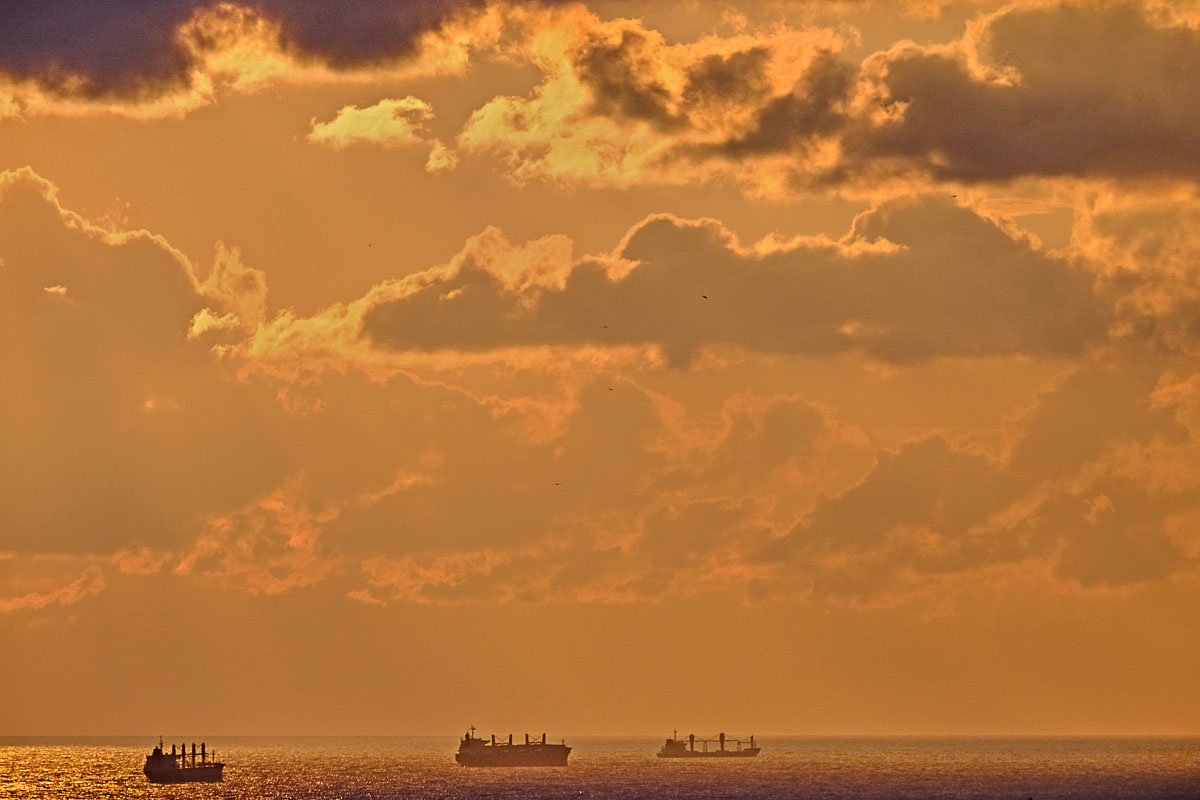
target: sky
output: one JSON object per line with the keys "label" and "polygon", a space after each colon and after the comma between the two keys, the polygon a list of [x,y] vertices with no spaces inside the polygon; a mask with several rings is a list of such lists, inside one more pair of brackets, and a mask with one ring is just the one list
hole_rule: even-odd
{"label": "sky", "polygon": [[46,0],[0,3],[0,631],[0,734],[454,734],[463,730],[625,734],[1200,734],[1200,106],[1200,3],[944,0],[421,1]]}

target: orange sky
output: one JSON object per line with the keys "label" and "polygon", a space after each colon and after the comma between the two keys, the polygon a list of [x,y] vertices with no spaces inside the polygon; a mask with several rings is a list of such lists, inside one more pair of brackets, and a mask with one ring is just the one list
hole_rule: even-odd
{"label": "orange sky", "polygon": [[676,728],[768,733],[1199,733],[1200,481],[1200,6],[1189,2],[1025,2],[491,3],[129,2],[91,5],[59,0],[0,9],[0,475],[0,733],[450,733],[462,728],[661,734]]}

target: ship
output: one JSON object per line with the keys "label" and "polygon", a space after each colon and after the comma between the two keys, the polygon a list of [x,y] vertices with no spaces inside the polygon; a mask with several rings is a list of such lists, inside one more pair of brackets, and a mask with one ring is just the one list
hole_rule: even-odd
{"label": "ship", "polygon": [[151,783],[166,784],[197,782],[222,782],[224,764],[216,760],[214,752],[207,752],[204,741],[200,745],[200,750],[197,754],[196,744],[192,742],[190,758],[185,745],[180,745],[178,751],[173,743],[170,754],[165,753],[161,737],[159,744],[146,759],[143,772]]}
{"label": "ship", "polygon": [[507,742],[497,742],[494,734],[488,740],[475,736],[475,729],[473,725],[462,738],[455,759],[460,765],[472,767],[562,766],[566,766],[571,747],[563,743],[548,743],[544,732],[538,740],[526,734],[524,744],[514,743],[512,733],[509,734]]}
{"label": "ship", "polygon": [[[754,757],[758,755],[760,750],[755,741],[755,737],[751,734],[748,747],[744,747],[742,741],[737,739],[727,739],[725,733],[720,733],[716,739],[707,739],[697,740],[694,734],[689,734],[686,741],[679,739],[676,730],[671,738],[666,739],[664,745],[656,755],[660,758],[693,758]],[[718,745],[715,749],[710,749],[709,745],[714,742]],[[726,747],[727,742],[734,744],[732,750]],[[695,746],[700,743],[700,750]]]}

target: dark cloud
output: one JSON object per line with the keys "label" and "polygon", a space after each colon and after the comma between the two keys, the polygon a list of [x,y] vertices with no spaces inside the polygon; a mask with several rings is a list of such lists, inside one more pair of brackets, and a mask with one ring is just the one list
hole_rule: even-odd
{"label": "dark cloud", "polygon": [[857,130],[849,139],[849,150],[860,158],[897,157],[913,161],[937,176],[963,180],[1000,180],[1026,175],[1125,176],[1186,173],[1194,178],[1200,168],[1200,111],[1192,100],[1200,91],[1200,32],[1187,27],[1163,28],[1153,25],[1136,3],[1111,6],[1068,6],[1012,11],[996,18],[987,27],[982,41],[984,62],[1015,73],[1015,81],[983,81],[970,74],[961,60],[911,47],[886,58],[881,81],[889,103],[905,104],[903,114],[892,123]]}
{"label": "dark cloud", "polygon": [[685,122],[672,108],[672,93],[654,79],[654,65],[646,54],[646,36],[638,31],[628,29],[623,31],[619,42],[613,44],[597,34],[579,50],[574,59],[574,66],[578,78],[590,91],[593,98],[591,112],[595,115],[648,122],[663,130],[681,127]]}
{"label": "dark cloud", "polygon": [[[769,47],[755,47],[726,55],[710,55],[687,68],[683,76],[685,83],[681,92],[669,88],[658,76],[654,56],[658,52],[644,33],[634,29],[625,29],[616,43],[602,33],[593,34],[574,56],[572,62],[576,77],[590,92],[593,101],[588,113],[621,120],[647,122],[667,134],[703,125],[696,117],[711,112],[760,105],[769,100],[770,84],[766,70],[771,58]],[[809,78],[797,85],[798,93],[813,84],[822,83],[819,66],[810,71]],[[770,102],[763,114],[787,114],[788,110],[776,110],[785,100]],[[853,73],[845,64],[839,65],[851,78]],[[822,104],[820,98],[810,101],[814,106]],[[814,110],[806,112],[815,117],[822,112]],[[796,109],[793,114],[807,113]]]}
{"label": "dark cloud", "polygon": [[421,34],[436,29],[457,13],[486,5],[486,0],[385,0],[381,2],[361,2],[357,0],[252,0],[246,5],[281,23],[286,44],[292,45],[302,53],[319,57],[336,67],[351,67],[383,61],[407,54]]}
{"label": "dark cloud", "polygon": [[83,77],[84,85],[73,88],[89,95],[108,93],[131,94],[148,87],[186,82],[189,56],[172,35],[200,4],[192,0],[126,0],[122,2],[98,3],[87,0],[17,0],[0,4],[0,71],[18,78],[32,78],[65,92],[72,77]]}
{"label": "dark cloud", "polygon": [[769,87],[766,71],[771,55],[770,50],[764,46],[725,55],[712,55],[705,57],[687,71],[686,82],[682,95],[685,104],[694,107],[715,103],[744,104],[753,102],[766,95]]}
{"label": "dark cloud", "polygon": [[767,68],[773,55],[768,47],[755,47],[725,55],[708,55],[685,70],[683,91],[672,90],[657,78],[652,53],[645,35],[635,30],[624,30],[617,44],[596,33],[574,58],[573,66],[577,79],[590,90],[593,100],[589,113],[625,121],[646,121],[665,133],[704,130],[711,116],[747,108],[757,109],[748,130],[723,143],[680,146],[673,155],[693,158],[717,155],[739,158],[783,152],[806,144],[811,138],[837,132],[847,124],[841,107],[856,83],[856,69],[829,51],[818,52],[790,94],[773,98]]}
{"label": "dark cloud", "polygon": [[769,47],[760,46],[724,55],[708,55],[685,69],[682,91],[668,87],[659,76],[654,58],[657,51],[640,30],[624,29],[618,42],[598,32],[574,55],[572,63],[576,78],[589,90],[593,101],[587,113],[619,120],[647,122],[665,133],[703,130],[711,116],[757,107],[750,129],[725,143],[681,147],[676,155],[699,156],[723,155],[737,158],[785,151],[810,138],[835,132],[846,124],[842,106],[855,84],[856,69],[829,51],[818,52],[790,94],[773,98],[767,68],[773,55]]}
{"label": "dark cloud", "polygon": [[817,57],[790,94],[772,99],[760,108],[750,131],[736,138],[704,149],[736,158],[777,153],[808,143],[814,138],[836,133],[847,124],[848,116],[842,107],[856,84],[855,69],[831,53],[822,53]]}
{"label": "dark cloud", "polygon": [[[769,65],[799,58],[765,42],[730,55],[709,55],[683,67],[659,56],[662,46],[648,33],[626,28],[618,39],[598,33],[573,59],[574,76],[591,91],[592,103],[579,111],[625,123],[654,125],[663,136],[651,162],[630,160],[642,173],[621,174],[623,181],[679,182],[679,169],[699,170],[698,180],[721,174],[733,164],[736,177],[760,188],[788,185],[801,190],[892,175],[924,174],[948,181],[997,182],[1028,176],[1128,178],[1200,177],[1200,37],[1200,29],[1167,19],[1148,2],[1015,5],[981,19],[958,41],[924,47],[906,40],[854,64],[819,45],[803,56],[808,66],[789,92],[781,93],[768,79]],[[559,119],[546,114],[536,147],[529,143],[528,126],[518,121],[521,171],[594,180],[589,172],[573,176],[571,162],[555,164],[542,156],[570,133]],[[595,145],[597,159],[607,161],[628,142],[618,136]],[[496,148],[513,149],[513,144],[497,136]],[[762,171],[741,169],[763,159]],[[791,156],[791,164],[780,166],[780,156]],[[489,131],[477,131],[479,141],[487,140]]]}
{"label": "dark cloud", "polygon": [[764,255],[739,253],[719,228],[657,217],[637,228],[621,255],[639,265],[623,278],[612,280],[601,264],[583,262],[572,271],[563,288],[521,293],[508,290],[496,277],[469,261],[459,271],[409,296],[383,302],[365,314],[363,334],[384,347],[399,350],[486,349],[523,344],[659,344],[674,363],[685,364],[702,345],[730,344],[764,352],[817,354],[860,349],[887,361],[908,362],[941,356],[1015,354],[1074,355],[1104,335],[1107,317],[1084,275],[1010,237],[992,223],[944,200],[894,201],[859,220],[854,234],[862,240],[887,239],[901,247],[885,250],[853,251],[827,242]]}
{"label": "dark cloud", "polygon": [[[0,72],[19,78],[33,79],[58,91],[94,96],[150,93],[186,83],[192,55],[176,35],[177,28],[198,11],[218,6],[210,0],[121,0],[117,2],[90,2],[86,0],[17,0],[0,4]],[[420,34],[436,29],[459,12],[484,6],[487,0],[385,0],[367,3],[356,0],[246,0],[233,4],[279,23],[283,46],[303,57],[317,58],[335,67],[352,67],[385,61],[410,54]]]}

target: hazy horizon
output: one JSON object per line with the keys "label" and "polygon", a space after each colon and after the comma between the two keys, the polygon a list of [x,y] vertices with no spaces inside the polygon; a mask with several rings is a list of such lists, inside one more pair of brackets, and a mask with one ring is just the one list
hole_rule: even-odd
{"label": "hazy horizon", "polygon": [[[754,733],[756,742],[764,747],[773,740],[777,742],[880,740],[967,741],[977,740],[1050,741],[1125,740],[1170,740],[1185,741],[1200,740],[1200,734],[1184,733],[873,733],[777,733]],[[463,735],[463,731],[436,733],[293,733],[283,734],[174,731],[160,735],[166,744],[204,740],[214,746],[222,740],[320,740],[324,739],[423,740],[447,741],[450,751]],[[20,742],[51,742],[118,741],[150,747],[158,742],[160,734],[119,733],[111,734],[0,734],[0,741],[9,744]],[[653,732],[627,733],[549,730],[546,735],[550,741],[577,745],[581,742],[608,740],[633,740],[653,743],[656,747],[673,732]],[[719,731],[711,731],[704,736],[709,742],[716,742]],[[505,739],[510,731],[496,729],[495,733],[497,740]],[[737,740],[739,732],[725,731],[730,742]],[[514,731],[515,741],[521,742],[524,731]],[[481,728],[475,733],[486,739],[490,733]],[[745,732],[742,742],[747,746],[750,734]],[[685,740],[688,732],[679,730],[678,735]],[[529,731],[531,738],[542,734],[541,728],[536,733]],[[697,743],[703,739],[697,734]]]}

